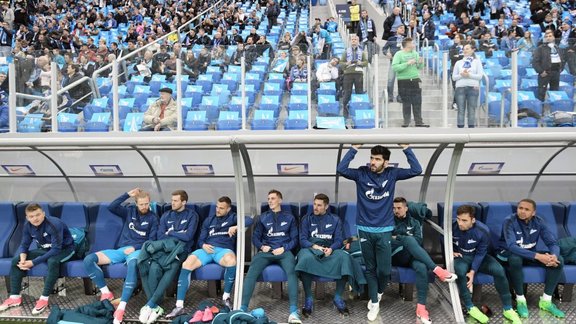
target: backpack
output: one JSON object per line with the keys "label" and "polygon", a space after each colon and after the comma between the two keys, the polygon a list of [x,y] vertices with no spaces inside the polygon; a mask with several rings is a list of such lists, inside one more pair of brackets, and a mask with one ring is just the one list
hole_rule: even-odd
{"label": "backpack", "polygon": [[69,230],[74,241],[74,254],[77,259],[83,259],[89,250],[90,249],[89,242],[87,238],[87,231],[85,228],[77,227],[70,227]]}

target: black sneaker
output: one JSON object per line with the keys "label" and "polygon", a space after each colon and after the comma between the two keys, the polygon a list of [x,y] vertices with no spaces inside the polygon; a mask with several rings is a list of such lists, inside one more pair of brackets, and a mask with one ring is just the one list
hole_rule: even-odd
{"label": "black sneaker", "polygon": [[348,309],[344,300],[340,299],[334,299],[333,302],[334,305],[340,314],[346,316],[350,315],[349,309]]}
{"label": "black sneaker", "polygon": [[302,315],[304,318],[308,318],[312,313],[313,307],[313,301],[312,299],[308,299],[306,300],[305,301],[304,306],[302,309]]}
{"label": "black sneaker", "polygon": [[415,127],[420,127],[427,128],[431,126],[427,124],[426,124],[416,124]]}

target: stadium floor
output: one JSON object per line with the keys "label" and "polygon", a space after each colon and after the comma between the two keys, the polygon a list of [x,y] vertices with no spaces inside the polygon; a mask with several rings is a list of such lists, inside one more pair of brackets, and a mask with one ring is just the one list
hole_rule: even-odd
{"label": "stadium floor", "polygon": [[[332,305],[331,301],[334,284],[326,284],[326,296],[324,300],[316,300],[314,312],[308,319],[304,319],[302,323],[369,323],[366,317],[366,301],[359,298],[350,299],[351,296],[346,296],[351,315],[347,317],[341,317]],[[373,323],[419,323],[415,317],[415,309],[416,301],[404,301],[398,296],[398,284],[392,284],[386,291],[381,303],[380,316]],[[10,309],[0,315],[0,323],[8,323],[45,322],[49,313],[45,312],[39,316],[33,316],[31,312],[37,297],[41,291],[42,279],[38,278],[30,278],[30,287],[23,291],[23,306],[18,308]],[[282,300],[273,297],[273,291],[267,283],[258,283],[251,306],[264,308],[270,319],[282,323],[287,320],[288,310],[288,301],[285,291]],[[530,318],[522,323],[576,323],[576,300],[569,303],[558,302],[559,308],[566,312],[567,317],[563,320],[554,318],[542,312],[537,309],[537,300],[543,289],[543,285],[531,285],[527,294],[530,311]],[[82,280],[74,278],[68,278],[66,284],[66,296],[52,295],[50,299],[50,304],[57,303],[62,309],[72,309],[98,300],[97,296],[86,296],[83,291]],[[442,307],[434,289],[430,289],[427,306],[433,323],[454,323],[452,315]],[[506,323],[501,314],[501,304],[493,286],[486,286],[483,290],[482,304],[488,305],[494,311],[490,323]],[[206,283],[197,281],[193,281],[186,298],[186,311],[193,312],[193,307],[208,296]],[[137,318],[140,307],[145,303],[145,294],[141,291],[130,300],[125,318],[125,323],[138,323]],[[109,286],[116,296],[120,296],[122,280],[108,280]],[[175,298],[165,298],[161,304],[165,311],[169,312],[174,305]],[[0,290],[0,297],[7,298],[6,288],[3,284]],[[303,295],[300,289],[300,305],[302,305]],[[468,318],[466,323],[477,323],[472,319]],[[162,318],[157,322],[170,322]]]}

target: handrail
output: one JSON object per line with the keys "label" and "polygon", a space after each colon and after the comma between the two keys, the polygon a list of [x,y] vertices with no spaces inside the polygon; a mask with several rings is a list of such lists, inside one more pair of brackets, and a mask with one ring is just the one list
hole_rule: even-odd
{"label": "handrail", "polygon": [[[488,99],[490,90],[489,87],[489,77],[488,75],[484,73],[482,77],[485,83],[485,98],[486,112],[486,116],[487,126],[489,126],[489,114]],[[480,107],[480,95],[479,98],[479,102],[478,107]]]}
{"label": "handrail", "polygon": [[148,146],[153,147],[167,145],[228,145],[232,143],[255,144],[276,144],[280,145],[303,144],[347,144],[351,143],[382,144],[410,143],[415,144],[462,143],[488,143],[492,145],[499,142],[504,146],[508,146],[512,143],[546,143],[550,142],[567,143],[576,140],[576,132],[570,129],[562,128],[544,128],[536,129],[516,128],[504,130],[480,128],[466,129],[436,128],[438,129],[398,130],[387,129],[347,130],[324,130],[320,133],[314,130],[308,130],[284,132],[280,131],[239,132],[229,131],[221,131],[216,134],[212,131],[184,132],[165,132],[117,133],[113,132],[101,133],[76,133],[30,134],[10,133],[2,135],[2,147],[40,146],[96,146],[100,147],[121,146]]}
{"label": "handrail", "polygon": [[[388,128],[389,126],[389,110],[388,112],[389,102],[388,104],[389,95],[387,89],[387,87],[384,87],[382,94],[383,108],[384,106],[383,112],[384,110],[384,120],[383,125],[384,123],[384,128]],[[380,117],[379,115],[378,118]]]}
{"label": "handrail", "polygon": [[434,80],[435,79],[437,84],[439,81],[439,76],[437,72],[437,70],[439,59],[440,48],[438,44],[434,42],[433,47],[434,45],[434,51],[432,51],[438,54],[434,55],[433,56],[433,72],[436,76],[437,77],[432,79]]}
{"label": "handrail", "polygon": [[501,100],[500,113],[500,128],[503,128],[504,126],[505,109],[506,95],[509,93],[511,93],[511,89],[506,89],[502,94]]}

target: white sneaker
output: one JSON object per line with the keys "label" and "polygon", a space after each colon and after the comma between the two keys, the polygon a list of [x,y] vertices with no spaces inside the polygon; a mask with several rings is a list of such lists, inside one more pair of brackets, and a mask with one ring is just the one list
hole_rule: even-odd
{"label": "white sneaker", "polygon": [[147,323],[150,324],[155,323],[158,318],[164,314],[164,310],[159,306],[155,307],[157,308],[152,309],[151,313],[148,318]]}
{"label": "white sneaker", "polygon": [[370,301],[369,306],[369,311],[367,315],[368,320],[371,321],[375,321],[378,316],[379,312],[379,303],[371,303]]}
{"label": "white sneaker", "polygon": [[[377,294],[378,304],[379,304],[382,298],[383,294],[384,293],[379,293]],[[371,300],[369,300],[367,304],[367,309],[370,310],[371,308]]]}
{"label": "white sneaker", "polygon": [[152,312],[152,310],[148,305],[144,305],[140,310],[139,319],[140,322],[146,324]]}

